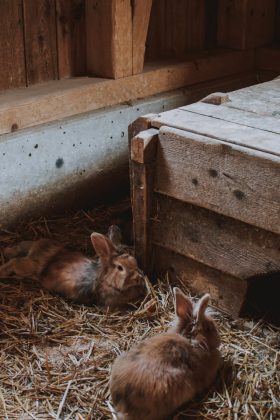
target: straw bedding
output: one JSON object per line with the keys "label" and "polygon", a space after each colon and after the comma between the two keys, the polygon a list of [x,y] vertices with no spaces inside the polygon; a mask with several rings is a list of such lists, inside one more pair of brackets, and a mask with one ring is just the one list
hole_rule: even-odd
{"label": "straw bedding", "polygon": [[[33,280],[12,279],[0,280],[0,358],[1,362],[0,379],[0,419],[110,419],[108,381],[111,363],[118,354],[132,346],[134,342],[165,330],[173,315],[172,286],[166,277],[153,286],[149,285],[149,294],[139,306],[123,313],[105,313],[97,308],[76,305],[44,292]],[[177,414],[174,418],[233,419],[280,419],[279,396],[279,371],[280,367],[279,352],[279,329],[262,321],[253,321],[249,319],[235,321],[216,310],[216,316],[222,338],[222,353],[224,357],[224,365],[212,389]],[[59,218],[41,219],[20,225],[13,231],[0,230],[0,247],[12,244],[23,239],[34,239],[41,236],[50,237],[69,243],[90,254],[91,250],[89,235],[93,230],[105,231],[112,221],[124,226],[125,218],[129,216],[129,205],[126,200],[108,209],[102,208],[87,212],[82,211]]]}

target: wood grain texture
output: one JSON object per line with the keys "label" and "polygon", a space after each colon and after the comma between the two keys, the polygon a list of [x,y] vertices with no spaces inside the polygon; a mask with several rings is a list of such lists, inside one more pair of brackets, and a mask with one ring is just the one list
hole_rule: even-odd
{"label": "wood grain texture", "polygon": [[[155,116],[155,114],[150,113],[152,114],[147,114],[138,118],[134,121],[128,126],[128,143],[129,157],[131,156],[131,143],[133,138],[137,136],[140,132],[147,130],[152,127],[151,126],[151,121]],[[132,201],[134,185],[133,184],[132,162],[131,158],[129,158],[129,164],[130,184],[130,189],[131,205],[133,208],[133,201]]]}
{"label": "wood grain texture", "polygon": [[[275,155],[280,156],[280,150],[279,135],[272,132],[260,130],[258,129],[236,123],[226,121],[210,117],[180,109],[176,109],[159,114],[155,119],[153,119],[152,125],[158,128],[164,125],[181,129],[194,133],[203,135],[229,143],[247,147],[251,149],[267,152]],[[278,120],[275,120],[275,128],[279,127]],[[228,95],[231,99],[231,94]],[[250,101],[247,102],[250,106]],[[225,103],[225,108],[228,103]]]}
{"label": "wood grain texture", "polygon": [[241,314],[247,290],[247,282],[242,279],[236,278],[227,274],[204,265],[187,257],[183,256],[161,247],[154,245],[153,248],[154,269],[157,276],[163,276],[168,273],[170,279],[178,285],[178,281],[184,284],[189,289],[198,294],[203,294],[207,292],[210,294],[212,302],[221,309],[235,317]]}
{"label": "wood grain texture", "polygon": [[233,48],[242,49],[254,48],[260,46],[273,42],[274,20],[275,0],[237,0],[233,1],[229,0],[219,0],[218,33],[218,41],[219,45]]}
{"label": "wood grain texture", "polygon": [[57,22],[57,37],[58,59],[58,68],[59,78],[62,78],[74,76],[81,76],[86,74],[86,44],[85,21],[85,0],[56,0]]}
{"label": "wood grain texture", "polygon": [[[154,194],[153,203],[153,209],[151,217],[151,235],[153,243],[185,256],[230,275],[244,279],[258,274],[276,271],[280,271],[280,236],[251,226],[228,217],[222,216],[211,211],[195,206],[158,194]],[[215,175],[214,169],[210,174]]]}
{"label": "wood grain texture", "polygon": [[[79,78],[50,82],[40,85],[31,86],[27,91],[21,89],[2,93],[0,108],[0,134],[9,133],[16,123],[19,128],[28,127],[98,109],[104,107],[114,105],[178,88],[185,87],[186,97],[186,103],[200,99],[210,92],[218,90],[231,90],[254,83],[256,79],[255,73],[250,70],[253,65],[253,58],[242,52],[231,52],[226,54],[205,56],[196,59],[196,66],[193,61],[179,64],[162,65],[148,69],[143,73],[129,77],[112,80],[96,78]],[[244,73],[237,72],[244,68]],[[228,76],[223,76],[224,72]]]}
{"label": "wood grain texture", "polygon": [[157,130],[149,129],[147,131],[141,132],[131,140],[131,153],[134,158],[136,156],[135,149],[138,150],[137,157],[140,153],[143,163],[140,163],[135,160],[130,160],[131,170],[131,182],[133,186],[132,195],[133,228],[134,234],[135,255],[140,266],[147,274],[150,274],[151,267],[149,261],[151,250],[151,244],[149,232],[150,227],[149,222],[151,210],[151,204],[155,162],[156,156]]}
{"label": "wood grain texture", "polygon": [[255,114],[247,111],[243,111],[235,108],[231,108],[223,106],[212,105],[207,103],[199,102],[197,103],[191,104],[180,108],[180,109],[200,115],[211,117],[219,120],[231,122],[239,125],[248,127],[252,128],[256,128],[261,130],[271,132],[280,135],[280,120],[273,117],[267,116],[262,116],[262,118]]}
{"label": "wood grain texture", "polygon": [[25,45],[26,55],[26,62],[27,84],[29,85],[55,79],[58,77],[57,60],[56,35],[56,15],[55,0],[39,0],[35,2],[32,0],[23,0],[24,18]]}
{"label": "wood grain texture", "polygon": [[149,163],[154,160],[155,160],[157,143],[157,138],[158,130],[152,128],[141,132],[132,139],[131,143],[130,158],[134,161],[140,163]]}
{"label": "wood grain texture", "polygon": [[132,75],[132,10],[130,0],[86,0],[86,18],[87,46],[87,70],[90,75],[113,78],[119,78]]}
{"label": "wood grain texture", "polygon": [[279,219],[280,215],[280,158],[276,156],[184,131],[167,127],[162,127],[159,132],[159,139],[156,170],[156,176],[154,190],[158,192],[178,199],[216,212],[236,219],[275,233],[280,233]]}
{"label": "wood grain texture", "polygon": [[143,71],[146,40],[148,31],[148,27],[150,18],[150,14],[152,5],[152,0],[134,0],[133,7],[133,12],[132,45],[132,60],[133,74],[137,74]]}
{"label": "wood grain texture", "polygon": [[153,0],[150,22],[147,39],[147,47],[146,60],[151,61],[160,59],[175,58],[183,58],[189,50],[200,50],[204,48],[205,34],[205,9],[204,0]]}
{"label": "wood grain texture", "polygon": [[2,0],[0,4],[0,75],[1,73],[0,82],[0,90],[24,86],[26,82],[24,51],[23,24],[22,7],[22,0]]}

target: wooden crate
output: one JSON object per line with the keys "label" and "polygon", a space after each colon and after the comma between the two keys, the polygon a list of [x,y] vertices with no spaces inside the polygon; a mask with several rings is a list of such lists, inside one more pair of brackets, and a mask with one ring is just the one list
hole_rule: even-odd
{"label": "wooden crate", "polygon": [[230,314],[239,315],[242,310],[247,290],[248,280],[262,274],[280,271],[280,79],[226,94],[214,93],[200,102],[157,115],[151,114],[139,119],[130,126],[130,153],[131,187],[134,222],[134,237],[137,257],[144,270],[151,274],[162,275],[168,271],[172,277],[178,277],[191,288],[200,293],[209,291],[215,303]]}

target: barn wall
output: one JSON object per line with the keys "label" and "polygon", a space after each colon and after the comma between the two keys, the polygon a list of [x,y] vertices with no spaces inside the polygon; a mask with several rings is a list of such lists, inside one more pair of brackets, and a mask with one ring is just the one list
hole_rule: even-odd
{"label": "barn wall", "polygon": [[1,170],[0,183],[0,225],[7,226],[17,220],[39,214],[57,211],[66,207],[79,208],[83,205],[103,202],[121,194],[128,188],[128,173],[127,128],[129,124],[141,115],[152,112],[158,112],[180,106],[187,103],[187,94],[180,90],[165,94],[156,96],[140,101],[136,101],[130,105],[121,105],[44,125],[1,136],[0,141]]}

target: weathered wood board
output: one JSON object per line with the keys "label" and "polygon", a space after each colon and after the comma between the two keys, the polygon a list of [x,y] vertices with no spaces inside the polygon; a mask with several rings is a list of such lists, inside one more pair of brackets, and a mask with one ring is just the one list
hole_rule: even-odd
{"label": "weathered wood board", "polygon": [[186,202],[210,209],[216,212],[276,233],[280,234],[280,192],[279,188],[280,182],[280,157],[266,153],[232,144],[189,132],[169,127],[161,127],[159,134],[160,141],[158,148],[154,189],[159,192]]}
{"label": "weathered wood board", "polygon": [[159,194],[153,194],[153,209],[151,215],[151,235],[153,243],[185,256],[233,276],[245,279],[255,275],[272,271],[280,271],[280,236],[264,230],[252,227],[237,220],[223,216],[211,211]]}
{"label": "weathered wood board", "polygon": [[[149,204],[149,211],[139,211],[139,204],[133,202],[134,228],[137,233],[145,228],[145,244],[135,240],[137,258],[156,275],[163,275],[168,271],[170,276],[198,293],[209,292],[217,305],[234,316],[240,315],[247,298],[247,287],[250,280],[280,271],[280,88],[280,79],[225,94],[220,92],[212,93],[199,102],[173,110],[149,116],[149,126],[159,130],[151,150],[156,157],[152,167],[153,176],[150,180],[146,195],[144,182],[137,184],[132,177],[132,194],[140,188],[142,195]],[[146,166],[135,136],[130,145],[132,164]],[[144,145],[145,131],[139,134]],[[138,127],[137,120],[132,126]]]}
{"label": "weathered wood board", "polygon": [[[187,107],[183,110],[179,109],[168,111],[157,116],[153,121],[152,125],[158,128],[164,125],[207,136],[219,140],[253,149],[271,153],[280,156],[280,146],[279,137],[276,133],[255,129],[247,126],[234,123],[223,120],[221,121],[217,119],[187,111]],[[275,121],[275,125],[277,126],[277,121]]]}
{"label": "weathered wood board", "polygon": [[132,193],[132,204],[134,211],[134,219],[133,223],[134,233],[134,240],[136,248],[141,251],[138,261],[142,268],[148,273],[149,271],[148,259],[150,254],[150,247],[151,243],[149,239],[149,231],[150,227],[149,222],[151,210],[152,191],[154,175],[154,165],[156,153],[157,139],[158,131],[151,128],[140,133],[132,139],[130,153],[131,151],[131,163],[130,167],[132,182],[134,186]]}
{"label": "weathered wood board", "polygon": [[86,0],[86,23],[87,43],[86,47],[87,53],[87,70],[90,75],[117,78],[132,75],[132,12],[130,0],[124,0],[120,1],[116,0]]}
{"label": "weathered wood board", "polygon": [[200,102],[192,104],[179,108],[188,112],[194,112],[195,114],[202,115],[214,118],[220,120],[225,121],[252,128],[256,128],[265,131],[277,134],[280,134],[280,119],[275,118],[267,115],[260,117],[254,113],[247,111],[243,111],[239,109],[224,106],[220,106]]}
{"label": "weathered wood board", "polygon": [[244,280],[226,274],[186,257],[159,246],[153,246],[154,272],[157,276],[165,276],[167,271],[172,280],[182,283],[196,293],[201,294],[206,292],[210,293],[211,299],[214,303],[226,312],[234,316],[238,316],[242,310],[247,290],[247,284]]}

